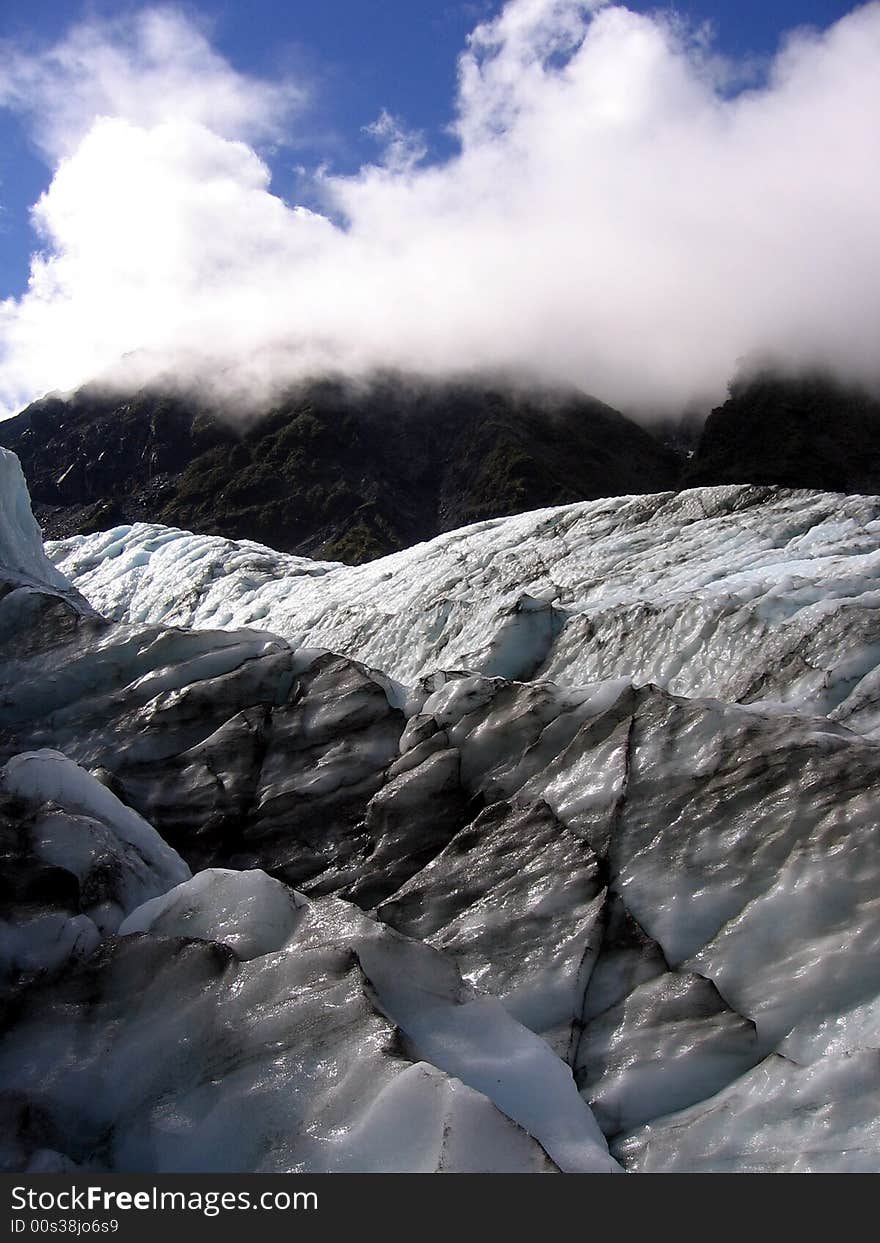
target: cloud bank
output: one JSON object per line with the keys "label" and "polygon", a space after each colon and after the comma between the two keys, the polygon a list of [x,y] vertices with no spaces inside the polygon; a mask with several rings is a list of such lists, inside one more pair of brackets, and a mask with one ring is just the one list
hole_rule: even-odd
{"label": "cloud bank", "polygon": [[880,2],[865,3],[825,32],[792,32],[758,86],[731,92],[739,68],[714,54],[710,39],[666,15],[640,16],[619,5],[562,0],[509,0],[498,17],[475,28],[460,59],[455,121],[460,151],[443,164],[426,164],[422,140],[385,113],[371,129],[386,145],[386,158],[348,178],[316,173],[313,188],[324,214],[285,202],[272,192],[270,171],[258,151],[302,133],[310,117],[300,85],[247,79],[221,58],[192,18],[160,8],[115,23],[80,25],[59,46],[38,55],[7,47],[0,78],[0,102],[24,116],[52,168],[51,183],[32,211],[41,242],[24,296],[0,303],[0,407],[8,413],[50,389],[66,390],[101,375],[124,385],[162,378],[212,385],[214,393],[250,405],[305,374],[333,370],[357,376],[375,368],[416,369],[435,376],[478,368],[523,370],[539,379],[573,384],[622,409],[661,412],[719,399],[739,360],[766,356],[792,367],[820,364],[863,384],[880,384]]}

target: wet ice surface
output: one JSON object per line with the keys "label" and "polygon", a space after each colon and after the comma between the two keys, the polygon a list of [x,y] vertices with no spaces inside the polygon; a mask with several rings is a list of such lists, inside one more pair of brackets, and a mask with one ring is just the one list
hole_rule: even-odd
{"label": "wet ice surface", "polygon": [[[88,960],[55,981],[30,988],[15,1026],[0,1046],[0,1080],[16,1085],[5,1101],[9,1114],[6,1162],[25,1165],[39,1152],[57,1152],[87,1168],[142,1171],[466,1171],[553,1172],[555,1168],[540,1145],[479,1091],[402,1049],[393,1021],[384,1017],[370,998],[351,938],[342,931],[337,939],[307,938],[245,962],[219,942],[137,934],[105,942]],[[598,1142],[587,1136],[583,1150],[612,1165]]]}
{"label": "wet ice surface", "polygon": [[[0,1042],[1,1158],[6,1169],[563,1171],[879,1169],[880,855],[874,689],[878,649],[874,587],[880,503],[870,498],[730,488],[585,504],[481,525],[359,569],[314,564],[250,546],[139,526],[54,546],[53,556],[96,607],[124,619],[110,625],[41,564],[21,499],[5,508],[17,514],[0,612],[0,815],[5,881],[0,960],[16,1018]],[[18,594],[27,568],[28,610],[3,606]]]}

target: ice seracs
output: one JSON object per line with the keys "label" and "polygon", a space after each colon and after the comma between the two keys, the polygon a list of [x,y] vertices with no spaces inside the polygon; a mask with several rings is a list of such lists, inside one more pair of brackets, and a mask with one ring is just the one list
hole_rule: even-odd
{"label": "ice seracs", "polygon": [[8,450],[0,448],[0,546],[4,579],[10,586],[17,580],[21,584],[46,585],[64,590],[70,588],[67,579],[52,566],[45,554],[40,529],[33,515],[24,478],[18,458]]}
{"label": "ice seracs", "polygon": [[[479,525],[360,568],[312,564],[253,546],[138,526],[55,545],[51,554],[92,603],[39,561],[26,520],[3,526],[11,588],[0,601],[0,825],[7,866],[1,950],[16,1017],[0,1041],[4,1167],[134,1170],[711,1170],[880,1168],[874,1067],[880,1046],[878,765],[880,501],[767,488],[722,488],[576,505]],[[4,607],[19,591],[27,560],[29,610]]]}

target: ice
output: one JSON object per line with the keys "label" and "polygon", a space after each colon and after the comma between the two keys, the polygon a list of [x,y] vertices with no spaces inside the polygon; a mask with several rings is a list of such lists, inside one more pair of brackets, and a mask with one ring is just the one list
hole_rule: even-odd
{"label": "ice", "polygon": [[498,802],[456,835],[445,849],[378,908],[379,917],[401,931],[436,946],[455,959],[464,977],[475,986],[498,996],[510,1013],[547,1039],[564,1059],[571,1060],[583,994],[601,933],[601,913],[605,892],[598,859],[544,804],[520,811]]}
{"label": "ice", "polygon": [[[67,757],[57,752],[44,750],[18,755],[9,761],[0,774],[0,789],[37,807],[48,803],[106,825],[120,842],[131,847],[155,879],[156,885],[168,888],[189,878],[190,870],[176,852],[168,846],[144,818],[121,802],[112,792]],[[82,845],[75,841],[70,842],[70,856],[65,850],[63,842],[56,833],[51,843],[56,863],[64,859],[75,874],[82,869],[82,860],[75,857]]]}
{"label": "ice", "polygon": [[23,977],[27,978],[55,972],[71,960],[87,958],[101,941],[101,935],[95,923],[85,915],[69,917],[65,913],[48,912],[32,918],[18,918],[0,921],[0,979],[6,987]]}
{"label": "ice", "polygon": [[[56,563],[100,610],[121,619],[212,627],[261,625],[294,641],[354,657],[408,686],[440,668],[516,678],[546,678],[571,687],[622,677],[662,686],[674,694],[784,702],[816,712],[837,712],[877,668],[880,657],[880,500],[744,485],[685,492],[588,502],[477,524],[358,568],[309,562],[237,543],[141,524],[112,533],[112,557],[105,551],[109,535],[82,536],[49,547]],[[851,662],[845,686],[834,672]],[[133,558],[132,569],[119,569],[120,556]]]}
{"label": "ice", "polygon": [[545,1042],[522,1025],[493,997],[480,995],[464,984],[452,959],[424,944],[386,931],[339,901],[325,901],[309,907],[309,920],[300,926],[298,944],[308,946],[350,940],[380,1009],[402,1030],[417,1055],[487,1096],[508,1116],[541,1142],[542,1147],[561,1169],[568,1172],[616,1172],[617,1165],[608,1155],[607,1144],[587,1105],[579,1098],[571,1072]]}
{"label": "ice", "polygon": [[135,909],[121,924],[118,931],[120,936],[149,931],[162,936],[178,936],[216,941],[231,948],[241,961],[256,958],[281,948],[291,937],[297,925],[305,900],[294,891],[258,870],[206,869],[161,896],[149,900]]}
{"label": "ice", "polygon": [[634,987],[620,1004],[608,1008],[586,1025],[577,1052],[576,1068],[581,1086],[606,1134],[615,1134],[708,1097],[752,1067],[759,1052],[754,1025],[729,1009],[715,987],[700,975],[667,972]]}
{"label": "ice", "polygon": [[405,1165],[408,1172],[550,1173],[558,1169],[524,1130],[512,1124],[484,1096],[426,1063],[416,1063],[398,1076],[376,1097],[364,1119],[352,1130],[350,1164],[358,1172],[380,1172]]}
{"label": "ice", "polygon": [[[485,1093],[506,1114],[539,1140],[545,1150],[565,1173],[612,1173],[619,1168],[608,1154],[605,1140],[586,1104],[579,1098],[568,1070],[543,1041],[512,1020],[507,1011],[495,999],[476,999],[461,1005],[449,1005],[395,982],[382,980],[385,987],[378,990],[380,1000],[423,1057],[443,1067],[470,1086]],[[374,981],[375,960],[369,958],[365,966]]]}
{"label": "ice", "polygon": [[[551,1172],[556,1168],[544,1152],[548,1144],[579,1168],[617,1168],[565,1068],[543,1044],[499,1010],[471,1016],[473,1004],[457,995],[461,986],[454,968],[428,947],[401,941],[343,902],[293,903],[301,918],[270,930],[282,947],[259,956],[253,937],[267,935],[266,907],[250,900],[273,885],[269,878],[226,875],[188,882],[157,907],[148,903],[133,922],[152,923],[150,934],[132,932],[108,944],[44,998],[36,988],[19,1023],[0,1045],[0,1085],[14,1080],[66,1159],[97,1169],[169,1170]],[[484,1079],[508,1114],[524,1113],[547,1138],[541,1147],[485,1094],[434,1065],[402,1056],[386,1009],[433,1046],[438,1062],[458,1062],[470,1079]],[[156,931],[164,919],[179,923],[184,906],[197,917],[187,920],[190,932],[217,932],[228,942],[170,939]],[[245,946],[250,937],[248,961],[242,962],[231,945]],[[409,969],[407,982],[400,980],[400,951]],[[368,980],[360,964],[368,959]]]}
{"label": "ice", "polygon": [[[75,536],[52,546],[56,555],[70,562],[74,575],[91,577],[97,569],[112,561],[113,573],[121,590],[130,597],[139,596],[139,605],[129,618],[133,621],[162,621],[169,625],[192,624],[193,618],[187,610],[197,603],[203,593],[210,593],[213,583],[229,574],[234,574],[239,597],[254,602],[255,620],[260,620],[258,597],[260,589],[275,580],[281,565],[286,578],[319,576],[334,568],[335,564],[279,553],[251,541],[234,541],[204,537],[149,524],[118,526],[94,537]],[[224,612],[224,593],[219,592],[213,605],[218,613]],[[174,585],[171,594],[167,589],[169,580]],[[235,624],[230,622],[215,621],[215,625]]]}
{"label": "ice", "polygon": [[54,567],[45,554],[40,529],[32,514],[29,496],[17,455],[0,447],[0,576],[9,581],[46,586],[66,591],[70,586],[66,578]]}
{"label": "ice", "polygon": [[872,1051],[845,1057],[830,1057],[806,1069],[775,1055],[713,1097],[685,1111],[662,1118],[620,1139],[613,1147],[629,1169],[640,1172],[786,1172],[791,1173],[876,1172],[880,1127],[880,1097],[876,1071],[877,1053]]}
{"label": "ice", "polygon": [[362,567],[316,564],[256,546],[138,524],[56,545],[52,556],[108,619],[42,566],[20,475],[7,463],[0,551],[7,548],[0,612],[0,842],[3,858],[0,952],[12,1019],[0,1040],[3,1168],[174,1171],[588,1171],[627,1170],[880,1169],[876,1060],[880,1045],[880,865],[875,822],[880,789],[880,500],[771,488],[730,487],[586,503],[480,524]]}
{"label": "ice", "polygon": [[29,980],[59,972],[66,964],[89,957],[106,934],[114,932],[129,912],[189,877],[189,868],[142,817],[121,802],[94,777],[57,752],[46,751],[15,756],[0,772],[0,829],[5,840],[4,862],[7,892],[18,890],[19,901],[4,905],[0,927],[0,974],[8,988],[18,988]]}

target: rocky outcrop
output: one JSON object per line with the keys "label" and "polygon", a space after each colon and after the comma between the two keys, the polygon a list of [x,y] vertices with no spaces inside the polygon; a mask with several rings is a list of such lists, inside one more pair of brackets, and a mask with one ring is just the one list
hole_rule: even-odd
{"label": "rocky outcrop", "polygon": [[738,483],[767,484],[871,495],[880,493],[880,400],[874,394],[841,383],[824,374],[781,375],[765,371],[732,383],[729,400],[710,414],[684,476],[688,486]]}

